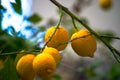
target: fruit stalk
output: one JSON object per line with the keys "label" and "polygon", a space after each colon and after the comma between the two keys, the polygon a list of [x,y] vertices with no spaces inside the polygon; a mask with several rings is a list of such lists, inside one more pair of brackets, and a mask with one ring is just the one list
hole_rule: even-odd
{"label": "fruit stalk", "polygon": [[48,43],[50,41],[51,41],[52,38],[59,27],[62,20],[62,15],[63,17],[62,10],[63,9],[59,8],[60,10],[60,14],[61,12],[60,17],[60,18],[57,25],[55,30],[52,34],[48,40],[44,45],[40,52],[42,52]]}
{"label": "fruit stalk", "polygon": [[113,54],[117,61],[120,62],[120,61],[116,56],[117,54],[120,58],[120,52],[117,50],[112,46],[108,43],[102,38],[93,30],[87,25],[83,22],[76,16],[70,11],[69,10],[69,9],[65,7],[55,0],[49,0],[58,7],[60,8],[65,12],[73,19],[77,21],[83,25],[89,32],[90,30],[90,34],[91,33],[97,38],[101,40],[110,50]]}
{"label": "fruit stalk", "polygon": [[75,20],[72,18],[73,25],[77,32],[78,31],[79,31],[75,23]]}

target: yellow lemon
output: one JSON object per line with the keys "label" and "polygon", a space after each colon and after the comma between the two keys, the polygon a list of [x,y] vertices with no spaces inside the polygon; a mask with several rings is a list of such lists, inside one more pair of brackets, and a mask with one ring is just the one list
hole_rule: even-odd
{"label": "yellow lemon", "polygon": [[89,31],[85,30],[81,30],[77,32],[72,35],[71,40],[71,45],[74,51],[79,55],[85,57],[93,57],[94,55],[95,50],[96,52],[96,41],[90,33]]}
{"label": "yellow lemon", "polygon": [[41,53],[43,54],[38,54],[34,60],[33,63],[33,68],[37,75],[42,78],[48,78],[49,77],[55,72],[56,68],[56,63],[53,57],[49,54]]}
{"label": "yellow lemon", "polygon": [[60,61],[61,61],[62,57],[57,49],[50,47],[48,47],[44,49],[43,52],[44,53],[51,54],[49,55],[53,56],[54,60],[55,59],[57,65]]}
{"label": "yellow lemon", "polygon": [[20,76],[22,80],[33,80],[35,76],[35,72],[33,70],[32,63],[35,57],[35,55],[31,54],[27,54],[23,56],[18,60],[16,67],[17,71]]}
{"label": "yellow lemon", "polygon": [[[63,44],[63,43],[68,41],[69,37],[69,35],[67,31],[64,27],[60,26],[59,27],[56,31],[52,38],[48,43],[47,46],[49,47],[53,47],[59,50],[60,51],[66,48],[67,44]],[[46,33],[45,37],[45,41],[46,43],[54,32],[56,28],[56,26],[52,26],[54,27],[49,28],[47,32]]]}
{"label": "yellow lemon", "polygon": [[99,0],[100,7],[104,9],[110,9],[112,5],[112,0]]}

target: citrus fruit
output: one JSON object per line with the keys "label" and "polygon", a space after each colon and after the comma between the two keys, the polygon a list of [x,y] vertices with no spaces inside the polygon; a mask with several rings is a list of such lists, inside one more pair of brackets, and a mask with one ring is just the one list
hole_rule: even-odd
{"label": "citrus fruit", "polygon": [[[51,40],[48,42],[47,46],[49,47],[53,47],[59,50],[60,51],[66,48],[67,44],[63,44],[63,43],[68,41],[69,37],[69,35],[67,31],[64,27],[60,26],[59,25],[59,29],[58,27],[57,29]],[[54,32],[56,28],[56,26],[52,26],[52,27],[48,29],[45,35],[45,41],[46,43]]]}
{"label": "citrus fruit", "polygon": [[112,0],[99,0],[100,7],[103,9],[110,9],[112,5]]}
{"label": "citrus fruit", "polygon": [[55,72],[56,68],[56,63],[54,59],[50,54],[40,53],[40,55],[39,53],[33,61],[33,68],[35,72],[39,77],[44,78],[48,78],[49,77]]}
{"label": "citrus fruit", "polygon": [[62,57],[57,49],[50,47],[48,47],[44,49],[43,52],[44,53],[51,54],[49,55],[53,56],[54,60],[55,59],[57,65],[59,63],[62,58]]}
{"label": "citrus fruit", "polygon": [[93,57],[94,55],[94,53],[96,49],[96,41],[93,37],[88,30],[81,30],[79,31],[74,33],[71,38],[71,45],[74,51],[79,55],[85,57]]}
{"label": "citrus fruit", "polygon": [[35,55],[31,54],[27,54],[23,56],[18,60],[16,67],[17,71],[20,76],[22,80],[33,80],[35,76],[35,72],[33,70],[32,63],[35,57]]}

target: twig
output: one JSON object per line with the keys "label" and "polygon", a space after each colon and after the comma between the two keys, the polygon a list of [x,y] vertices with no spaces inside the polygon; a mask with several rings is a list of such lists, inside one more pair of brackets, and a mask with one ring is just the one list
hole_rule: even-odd
{"label": "twig", "polygon": [[61,12],[59,21],[54,31],[46,42],[40,52],[42,52],[48,43],[50,40],[51,42],[51,40],[59,27],[60,23],[61,23],[63,14],[62,13],[61,9],[60,7],[60,12]]}
{"label": "twig", "polygon": [[0,53],[0,56],[10,55],[18,53],[18,51],[14,52],[12,52],[6,53]]}
{"label": "twig", "polygon": [[3,56],[15,54],[17,53],[18,54],[25,53],[38,52],[40,51],[38,50],[30,50],[28,51],[19,51],[6,53],[0,53],[0,56]]}
{"label": "twig", "polygon": [[79,31],[75,23],[75,20],[72,18],[73,25],[77,32],[78,31]]}
{"label": "twig", "polygon": [[91,27],[87,25],[83,22],[76,16],[70,11],[69,12],[68,8],[65,7],[59,3],[55,0],[49,0],[58,7],[63,8],[61,9],[65,12],[71,17],[80,23],[87,29],[91,32],[89,33],[91,33],[96,37],[102,41],[110,50],[114,55],[113,51],[114,53],[115,51],[115,55],[116,53],[120,58],[120,52],[118,51],[107,42],[102,38],[93,30],[90,28]]}
{"label": "twig", "polygon": [[116,39],[120,39],[120,37],[116,37],[106,36],[99,36],[102,38],[109,38]]}
{"label": "twig", "polygon": [[84,38],[91,35],[92,34],[88,34],[88,35],[78,37],[70,40],[66,42],[60,43],[53,47],[55,47],[56,48],[60,46],[60,45],[67,44],[70,42],[71,42],[77,39]]}

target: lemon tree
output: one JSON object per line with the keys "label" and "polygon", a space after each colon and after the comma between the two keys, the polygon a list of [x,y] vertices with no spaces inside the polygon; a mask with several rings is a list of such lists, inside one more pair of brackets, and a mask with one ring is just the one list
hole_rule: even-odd
{"label": "lemon tree", "polygon": [[[55,75],[55,73],[57,68],[56,67],[57,65],[62,60],[62,55],[59,53],[62,52],[62,50],[64,50],[68,46],[68,43],[70,43],[73,50],[74,50],[75,53],[77,53],[78,55],[82,57],[90,57],[93,58],[94,57],[94,54],[97,48],[97,43],[96,40],[94,39],[94,36],[103,42],[110,50],[113,54],[117,61],[120,62],[120,61],[118,57],[120,57],[120,54],[119,51],[117,51],[114,47],[112,47],[112,45],[106,42],[104,38],[106,37],[102,36],[102,39],[101,36],[97,34],[95,31],[90,28],[90,26],[89,26],[83,21],[81,19],[79,19],[79,17],[75,16],[71,11],[56,1],[56,0],[49,0],[54,3],[57,6],[62,10],[61,13],[64,11],[65,12],[71,17],[72,20],[71,21],[73,22],[73,25],[76,30],[76,32],[72,34],[71,39],[69,39],[69,35],[68,35],[71,32],[66,30],[66,26],[60,26],[60,22],[61,22],[61,16],[60,16],[60,19],[57,26],[52,26],[46,31],[45,37],[44,37],[45,45],[42,48],[39,48],[39,51],[37,47],[37,51],[36,48],[31,50],[31,48],[29,48],[30,50],[27,49],[27,47],[31,47],[29,45],[26,45],[27,46],[21,47],[23,45],[25,44],[23,39],[20,39],[20,40],[23,40],[21,42],[19,42],[19,39],[14,41],[14,38],[16,38],[16,35],[18,35],[14,32],[14,29],[12,30],[14,35],[14,38],[13,38],[13,36],[9,36],[10,38],[6,38],[7,37],[1,36],[1,38],[0,39],[3,39],[1,42],[1,43],[3,43],[3,47],[0,48],[0,58],[2,58],[3,60],[0,60],[0,80],[33,80],[36,79],[36,76],[39,76],[42,80],[46,79],[45,80],[51,80],[51,79],[55,79],[56,77],[60,77],[58,75]],[[99,3],[102,9],[110,9],[111,6],[112,6],[112,0],[99,0]],[[21,4],[19,0],[16,0],[16,2],[17,4],[11,3],[11,4],[14,7],[15,10],[20,14],[22,14],[22,12],[21,12]],[[29,21],[35,22],[34,23],[37,23],[40,20],[42,19],[38,17],[38,15],[35,14],[29,18]],[[86,30],[80,30],[77,28],[78,25],[75,24],[75,21],[76,21],[86,28]],[[17,46],[15,45],[12,46],[15,47],[13,50],[11,49],[12,47],[11,44],[13,44],[14,42],[17,42],[18,43]],[[22,56],[17,60],[14,59],[17,58],[17,56]],[[34,54],[29,54],[30,51],[31,53],[35,53],[37,56],[34,55]],[[6,43],[10,44],[10,46],[6,46]],[[0,5],[0,9],[3,9],[3,7]],[[70,66],[66,66],[73,70]],[[12,39],[10,39],[10,38],[13,38],[13,40],[12,43],[11,42]],[[6,42],[4,42],[4,38],[6,39]],[[3,34],[4,32],[1,35],[5,35],[7,33]],[[77,5],[75,9],[79,9],[77,8]],[[19,10],[16,10],[17,8],[19,8]],[[0,33],[1,33],[1,28],[0,28]],[[16,51],[16,52],[11,52],[11,51]],[[116,39],[120,39],[120,38],[116,38]],[[17,4],[20,4],[17,6]],[[20,47],[20,48],[17,48],[17,47]],[[25,51],[24,48],[26,48]],[[10,53],[9,53],[9,50],[10,50]],[[19,54],[22,53],[22,55]],[[8,72],[8,74],[5,73]],[[0,18],[2,20],[2,18]],[[10,41],[9,43],[8,41]],[[75,72],[76,70],[74,70]]]}

